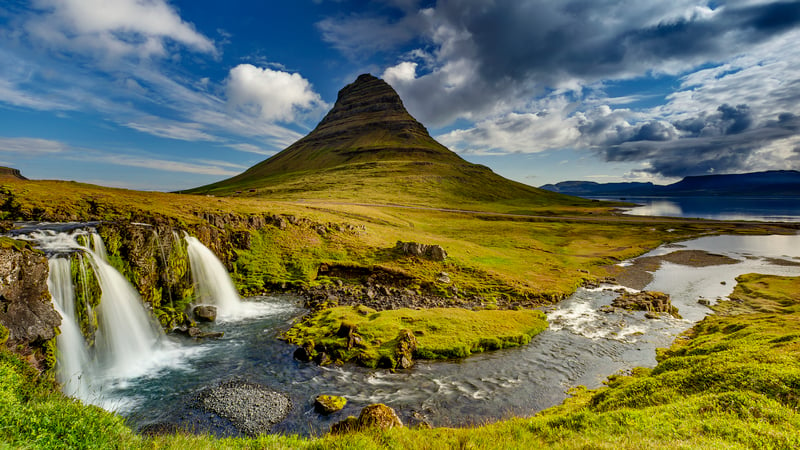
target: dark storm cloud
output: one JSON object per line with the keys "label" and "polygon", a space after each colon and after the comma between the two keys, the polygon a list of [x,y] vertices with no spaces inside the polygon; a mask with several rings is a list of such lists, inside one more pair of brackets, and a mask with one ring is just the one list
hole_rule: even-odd
{"label": "dark storm cloud", "polygon": [[[749,171],[756,151],[776,141],[797,135],[800,130],[800,116],[790,113],[781,113],[776,120],[769,121],[760,126],[741,129],[747,121],[741,114],[747,111],[745,104],[734,108],[724,104],[719,109],[717,114],[690,119],[692,136],[673,139],[668,141],[658,140],[628,140],[622,143],[597,148],[607,161],[649,162],[651,167],[646,171],[669,177],[678,177],[708,173],[713,171],[721,172]],[[676,125],[676,129],[687,129],[680,125]],[[711,128],[713,132],[703,132]],[[784,168],[790,168],[788,162]]]}
{"label": "dark storm cloud", "polygon": [[740,7],[731,2],[714,13],[703,14],[697,11],[675,17],[679,12],[692,10],[686,2],[663,2],[673,6],[674,12],[653,2],[640,2],[581,0],[567,2],[503,0],[493,2],[492,7],[476,7],[473,0],[449,0],[438,3],[437,11],[445,22],[471,34],[474,48],[465,48],[480,64],[482,73],[487,79],[499,81],[537,79],[546,84],[556,83],[559,77],[570,76],[590,80],[643,72],[653,68],[658,69],[673,60],[692,64],[694,59],[716,59],[738,49],[740,45],[752,45],[800,24],[800,2],[786,2]]}

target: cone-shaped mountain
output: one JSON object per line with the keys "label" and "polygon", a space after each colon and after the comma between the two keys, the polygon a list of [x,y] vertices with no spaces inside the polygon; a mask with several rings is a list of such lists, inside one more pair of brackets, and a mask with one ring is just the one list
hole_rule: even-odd
{"label": "cone-shaped mountain", "polygon": [[335,105],[313,131],[276,155],[227,180],[195,189],[188,192],[221,195],[263,196],[279,199],[325,199],[347,201],[419,204],[438,206],[454,206],[485,202],[560,203],[574,203],[576,199],[554,194],[500,177],[484,166],[469,163],[431,137],[425,127],[408,113],[396,91],[384,81],[365,73],[340,91]]}

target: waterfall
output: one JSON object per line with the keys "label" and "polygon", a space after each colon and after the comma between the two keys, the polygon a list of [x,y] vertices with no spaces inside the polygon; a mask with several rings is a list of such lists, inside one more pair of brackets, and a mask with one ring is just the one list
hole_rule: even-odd
{"label": "waterfall", "polygon": [[[108,395],[114,388],[117,380],[143,375],[157,366],[174,364],[181,357],[180,350],[166,339],[163,331],[150,316],[136,290],[125,277],[109,264],[105,247],[101,238],[94,230],[76,229],[69,231],[58,231],[50,229],[30,231],[14,237],[31,241],[48,255],[50,270],[47,282],[53,298],[54,307],[62,318],[61,333],[57,338],[57,350],[56,373],[64,393],[113,410],[120,405]],[[95,346],[89,349],[80,329],[70,260],[63,256],[76,254],[79,259],[82,279],[87,280],[86,261],[90,264],[101,291],[100,302],[96,309],[99,321],[95,336]],[[92,306],[86,303],[87,317],[92,317]]]}
{"label": "waterfall", "polygon": [[97,309],[100,323],[97,332],[96,343],[99,363],[103,365],[106,373],[116,377],[141,371],[141,362],[148,359],[158,345],[163,335],[163,331],[151,319],[144,307],[140,296],[127,279],[101,257],[105,252],[105,247],[101,246],[87,253],[99,283],[102,294],[100,303]]}
{"label": "waterfall", "polygon": [[75,307],[75,294],[71,278],[70,261],[64,258],[51,258],[49,262],[50,272],[47,283],[54,301],[55,310],[62,316],[61,332],[56,339],[57,350],[56,377],[63,387],[63,393],[80,398],[88,398],[89,392],[85,380],[84,371],[89,367],[89,353],[78,323]]}
{"label": "waterfall", "polygon": [[192,275],[195,285],[197,303],[213,305],[218,308],[218,318],[223,319],[229,319],[241,317],[246,310],[228,273],[223,265],[213,252],[195,238],[187,235],[185,237]]}
{"label": "waterfall", "polygon": [[97,233],[91,233],[91,247],[94,254],[104,262],[108,262],[108,257],[104,242],[103,241],[101,236]]}

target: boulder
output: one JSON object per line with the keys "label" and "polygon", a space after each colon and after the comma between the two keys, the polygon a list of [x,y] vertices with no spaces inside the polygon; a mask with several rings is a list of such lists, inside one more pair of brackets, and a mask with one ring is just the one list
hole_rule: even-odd
{"label": "boulder", "polygon": [[385,430],[396,427],[403,427],[403,423],[392,408],[383,404],[372,404],[362,409],[358,418],[351,416],[342,421],[331,426],[331,434],[340,434],[368,429],[376,429]]}
{"label": "boulder", "polygon": [[328,415],[343,409],[347,402],[347,400],[343,397],[331,395],[320,395],[316,397],[314,407],[317,412],[324,415]]}
{"label": "boulder", "polygon": [[413,355],[417,348],[417,340],[412,331],[406,329],[401,331],[398,338],[398,342],[396,348],[396,354],[397,364],[396,368],[407,369],[413,365]]}
{"label": "boulder", "polygon": [[381,430],[385,430],[396,427],[403,427],[403,423],[391,407],[379,403],[370,405],[361,410],[358,420],[361,428],[376,428]]}
{"label": "boulder", "polygon": [[193,310],[193,314],[195,318],[199,322],[212,322],[216,320],[217,314],[217,307],[210,305],[197,305]]}

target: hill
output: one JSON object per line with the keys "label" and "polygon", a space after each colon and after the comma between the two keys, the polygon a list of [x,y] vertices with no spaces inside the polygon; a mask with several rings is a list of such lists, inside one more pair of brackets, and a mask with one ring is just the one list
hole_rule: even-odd
{"label": "hill", "polygon": [[733,174],[694,176],[689,176],[676,183],[668,185],[656,185],[652,183],[599,183],[583,181],[567,181],[554,184],[542,185],[540,189],[571,195],[591,197],[596,196],[800,196],[800,172],[791,170],[774,170],[769,171],[739,174]]}
{"label": "hill", "polygon": [[386,82],[368,74],[364,74],[342,89],[334,106],[313,131],[278,154],[229,179],[184,192],[225,196],[248,196],[295,200],[305,199],[433,206],[438,207],[485,207],[487,203],[506,205],[488,208],[494,210],[507,210],[511,207],[576,206],[589,205],[584,200],[571,198],[505,179],[484,166],[468,162],[433,139],[425,128],[407,112],[398,94]]}

